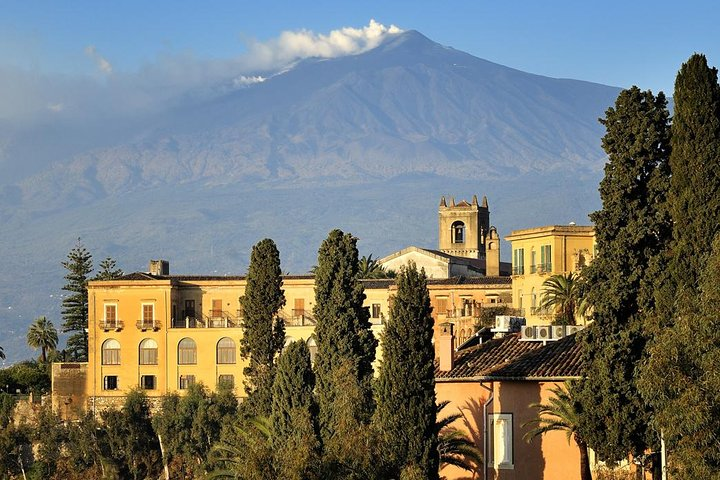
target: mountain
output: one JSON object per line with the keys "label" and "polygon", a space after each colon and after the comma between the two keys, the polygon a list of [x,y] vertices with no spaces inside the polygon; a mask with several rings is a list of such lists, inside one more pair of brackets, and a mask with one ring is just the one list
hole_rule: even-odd
{"label": "mountain", "polygon": [[331,228],[339,227],[358,235],[361,252],[379,257],[410,244],[434,247],[437,241],[436,208],[441,194],[468,198],[475,193],[489,196],[492,222],[503,236],[513,229],[552,223],[587,222],[587,214],[599,206],[597,191],[605,156],[599,146],[603,130],[597,120],[620,92],[618,88],[580,81],[542,77],[499,65],[435,43],[416,31],[406,31],[364,53],[332,59],[310,58],[238,88],[217,88],[215,95],[186,95],[159,112],[129,122],[114,118],[78,125],[46,125],[3,140],[2,167],[27,173],[0,185],[0,243],[3,247],[0,286],[0,343],[10,355],[24,353],[24,332],[34,316],[45,314],[60,325],[59,302],[64,273],[59,265],[79,236],[95,255],[96,263],[109,254],[126,270],[145,270],[148,258],[169,258],[172,271],[188,273],[244,273],[252,244],[267,236],[277,240],[285,271],[304,273],[315,263],[316,249]]}

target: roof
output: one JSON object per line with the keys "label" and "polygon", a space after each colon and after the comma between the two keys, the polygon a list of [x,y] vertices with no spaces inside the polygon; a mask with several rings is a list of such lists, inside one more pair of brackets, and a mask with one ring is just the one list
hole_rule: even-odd
{"label": "roof", "polygon": [[562,236],[594,236],[595,226],[586,226],[570,224],[568,225],[549,225],[540,227],[536,227],[518,230],[513,230],[510,235],[506,236],[505,240],[510,241],[523,238],[531,238],[539,236],[546,236],[552,234]]}
{"label": "roof", "polygon": [[492,340],[474,347],[459,351],[452,370],[444,372],[439,370],[439,365],[436,361],[435,376],[437,382],[479,380],[489,381],[506,380],[541,380],[574,378],[580,376],[582,364],[581,345],[575,341],[575,335],[570,335],[562,339],[545,344],[537,341],[520,341],[520,334],[510,334],[501,338]]}

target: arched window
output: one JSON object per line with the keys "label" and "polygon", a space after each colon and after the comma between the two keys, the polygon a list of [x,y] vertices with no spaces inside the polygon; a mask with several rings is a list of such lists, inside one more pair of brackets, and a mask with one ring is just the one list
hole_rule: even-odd
{"label": "arched window", "polygon": [[117,340],[113,339],[108,339],[103,343],[102,348],[102,365],[120,365],[120,344]]}
{"label": "arched window", "polygon": [[451,230],[452,232],[452,243],[464,243],[465,231],[465,227],[464,223],[460,221],[457,221],[452,224]]}
{"label": "arched window", "polygon": [[312,337],[308,339],[307,344],[310,354],[310,358],[311,364],[313,364],[314,366],[315,359],[317,352],[318,349],[316,341],[314,337]]}
{"label": "arched window", "polygon": [[460,333],[460,339],[459,337],[460,344],[464,343],[466,339],[466,333],[465,329],[462,329]]}
{"label": "arched window", "polygon": [[140,341],[139,352],[139,365],[158,365],[158,346],[156,341],[152,339],[148,338]]}
{"label": "arched window", "polygon": [[236,364],[236,348],[235,343],[230,337],[225,337],[220,339],[217,345],[217,364]]}
{"label": "arched window", "polygon": [[178,345],[178,364],[182,365],[193,364],[197,364],[197,349],[195,341],[190,338],[183,338]]}

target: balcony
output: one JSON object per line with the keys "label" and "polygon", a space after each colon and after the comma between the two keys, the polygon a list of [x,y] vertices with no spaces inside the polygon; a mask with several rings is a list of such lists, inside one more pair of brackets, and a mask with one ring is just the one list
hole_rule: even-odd
{"label": "balcony", "polygon": [[123,322],[119,320],[106,320],[104,319],[100,321],[100,328],[106,332],[111,330],[118,331],[122,330],[124,326]]}
{"label": "balcony", "polygon": [[136,322],[137,328],[142,331],[146,331],[151,330],[156,331],[160,329],[160,322],[156,319],[141,319]]}
{"label": "balcony", "polygon": [[181,312],[181,317],[172,319],[172,328],[236,328],[241,326],[242,318],[239,311],[235,314],[226,311],[216,310],[211,310],[208,315],[202,314],[198,314],[193,310],[185,310]]}
{"label": "balcony", "polygon": [[543,263],[536,265],[538,274],[546,274],[552,272],[552,263]]}
{"label": "balcony", "polygon": [[290,315],[288,315],[284,312],[280,312],[280,316],[284,321],[286,326],[312,326],[316,325],[316,321],[312,315],[308,310],[302,309],[292,309]]}
{"label": "balcony", "polygon": [[524,275],[524,266],[513,266],[512,269],[512,275]]}

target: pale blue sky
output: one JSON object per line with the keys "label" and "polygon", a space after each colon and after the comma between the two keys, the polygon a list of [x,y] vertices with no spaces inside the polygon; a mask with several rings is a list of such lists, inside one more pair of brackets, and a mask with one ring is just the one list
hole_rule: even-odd
{"label": "pale blue sky", "polygon": [[69,1],[11,1],[2,1],[0,20],[0,66],[47,74],[96,75],[97,66],[85,50],[91,44],[112,66],[113,72],[133,73],[161,58],[180,55],[203,59],[226,59],[242,54],[246,40],[267,41],[288,30],[306,29],[323,34],[342,27],[363,27],[373,18],[385,25],[394,24],[403,29],[415,29],[438,42],[495,62],[537,74],[578,79],[625,87],[636,84],[643,88],[671,91],[675,74],[681,63],[696,51],[705,53],[713,66],[720,62],[720,8],[712,1],[525,1],[421,1],[393,0],[339,1],[318,0],[307,2],[270,0],[261,2],[237,1],[132,1],[112,2],[95,0]]}

